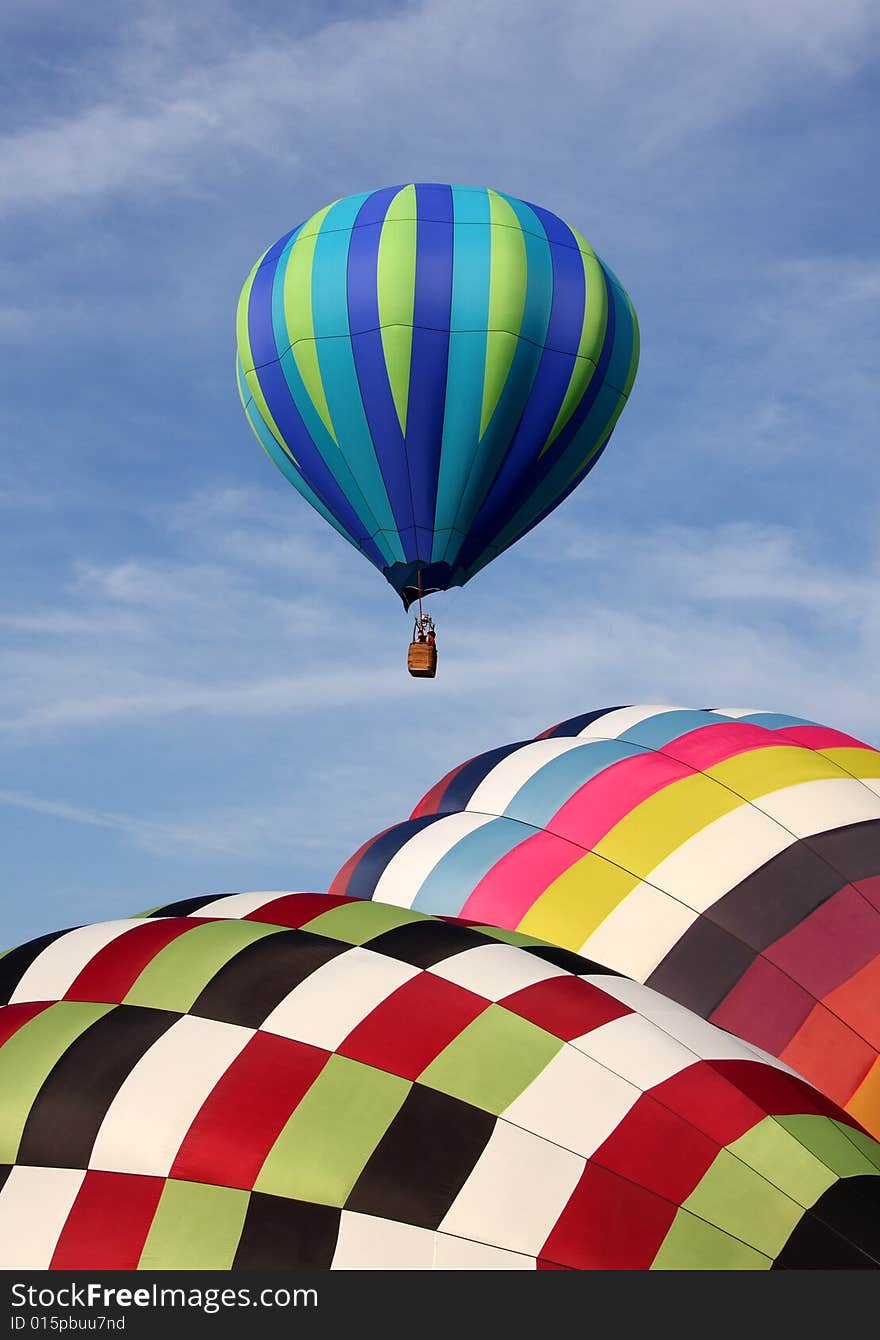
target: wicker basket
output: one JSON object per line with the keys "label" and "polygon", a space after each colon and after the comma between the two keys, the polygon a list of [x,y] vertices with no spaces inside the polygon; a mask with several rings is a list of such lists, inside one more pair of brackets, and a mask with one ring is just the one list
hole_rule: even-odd
{"label": "wicker basket", "polygon": [[425,642],[412,641],[409,646],[407,665],[410,674],[415,677],[429,677],[433,678],[436,674],[437,660],[437,650],[435,645]]}

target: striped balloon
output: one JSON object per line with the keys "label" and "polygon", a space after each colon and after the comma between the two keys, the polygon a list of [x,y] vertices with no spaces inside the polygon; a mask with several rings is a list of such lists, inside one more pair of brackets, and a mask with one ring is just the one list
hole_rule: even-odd
{"label": "striped balloon", "polygon": [[530,937],[428,917],[407,909],[313,894],[256,893],[192,899],[133,919],[82,926],[19,946],[0,960],[0,1269],[11,1270],[354,1268],[479,1269],[747,1269],[879,1267],[880,1145],[787,1067],[642,986]]}
{"label": "striped balloon", "polygon": [[638,360],[637,322],[631,302],[616,278],[580,234],[548,210],[486,188],[413,183],[350,196],[326,207],[276,242],[256,263],[238,300],[237,375],[241,399],[253,430],[269,456],[313,507],[380,570],[408,604],[416,589],[439,590],[462,585],[557,506],[590,471],[607,443],[633,384]]}
{"label": "striped balloon", "polygon": [[343,867],[331,888],[336,892],[515,928],[583,953],[652,986],[706,1018],[787,1061],[878,1134],[880,1126],[880,752],[842,733],[795,718],[767,713],[639,706],[595,711],[562,723],[535,739],[498,748],[453,769],[417,806],[411,818],[368,841]]}

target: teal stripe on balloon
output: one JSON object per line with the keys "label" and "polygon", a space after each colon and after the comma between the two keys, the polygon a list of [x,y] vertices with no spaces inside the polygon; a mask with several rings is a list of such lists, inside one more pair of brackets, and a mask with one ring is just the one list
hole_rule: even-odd
{"label": "teal stripe on balloon", "polygon": [[379,465],[362,402],[350,335],[347,294],[347,270],[351,228],[367,193],[363,193],[341,201],[328,212],[317,238],[312,271],[312,308],[319,364],[331,419],[340,445],[334,449],[342,454],[382,532],[386,535],[392,561],[405,562],[405,555]]}
{"label": "teal stripe on balloon", "polygon": [[336,531],[354,547],[361,552],[361,547],[356,540],[327,508],[305,481],[290,458],[279,445],[257,409],[245,380],[241,363],[237,357],[236,370],[239,390],[248,420],[260,443],[266,453],[287,479],[321,516],[331,524]]}
{"label": "teal stripe on balloon", "polygon": [[478,451],[487,337],[489,298],[489,264],[491,241],[489,197],[487,192],[453,186],[454,241],[451,319],[445,408],[438,488],[432,561],[445,559],[460,502],[462,478],[469,472],[474,456]]}
{"label": "teal stripe on balloon", "polygon": [[631,367],[634,344],[634,329],[631,306],[625,294],[609,275],[609,300],[613,301],[615,317],[615,338],[611,356],[605,375],[606,383],[620,392],[625,391]]}
{"label": "teal stripe on balloon", "polygon": [[583,423],[561,457],[528,500],[495,537],[484,553],[467,571],[472,576],[517,539],[545,509],[562,496],[576,470],[586,470],[605,440],[605,431],[613,418],[622,397],[616,389],[603,385]]}
{"label": "teal stripe on balloon", "polygon": [[[273,282],[272,297],[272,322],[277,349],[283,350],[279,362],[292,399],[303,421],[305,428],[340,488],[356,513],[367,523],[373,516],[369,528],[384,560],[389,564],[394,561],[393,548],[378,533],[382,528],[380,520],[373,512],[343,453],[330,434],[305,386],[290,344],[284,306],[284,290],[286,271],[295,239],[293,237],[280,256]],[[289,472],[282,466],[287,477],[291,478]],[[297,478],[305,484],[302,476],[298,474]]]}
{"label": "teal stripe on balloon", "polygon": [[524,202],[505,197],[517,216],[526,247],[527,284],[524,312],[519,332],[514,332],[519,338],[504,389],[480,444],[457,510],[455,526],[460,535],[454,533],[446,547],[445,560],[452,563],[495,478],[512,440],[528,399],[541,360],[552,308],[552,261],[548,240],[539,219]]}
{"label": "teal stripe on balloon", "polygon": [[290,333],[287,326],[284,304],[284,281],[290,254],[304,226],[300,225],[292,234],[278,257],[273,283],[271,305],[272,326],[276,347],[280,357],[290,348]]}

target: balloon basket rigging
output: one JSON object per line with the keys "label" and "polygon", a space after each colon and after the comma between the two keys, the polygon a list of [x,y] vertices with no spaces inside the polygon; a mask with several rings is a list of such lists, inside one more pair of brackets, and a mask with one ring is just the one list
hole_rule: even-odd
{"label": "balloon basket rigging", "polygon": [[437,663],[436,630],[432,617],[423,611],[422,602],[421,573],[419,573],[418,604],[418,613],[414,620],[412,636],[408,651],[407,666],[410,676],[422,678],[433,678],[436,674]]}

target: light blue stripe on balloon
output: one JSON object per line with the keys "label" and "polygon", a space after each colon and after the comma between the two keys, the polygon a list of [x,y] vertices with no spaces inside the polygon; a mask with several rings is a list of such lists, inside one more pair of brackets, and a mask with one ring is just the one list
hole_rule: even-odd
{"label": "light blue stripe on balloon", "polygon": [[413,908],[421,912],[442,915],[457,915],[481,878],[502,858],[525,840],[535,836],[534,829],[506,818],[498,818],[465,836],[446,853],[429,874],[412,904]]}
{"label": "light blue stripe on balloon", "polygon": [[[463,487],[454,525],[463,536],[467,534],[494,480],[513,437],[527,401],[541,360],[552,308],[553,270],[549,244],[538,219],[527,205],[511,197],[504,197],[516,213],[525,244],[527,273],[525,306],[518,334],[519,338],[503,390],[476,453],[477,463]],[[454,535],[445,553],[446,561],[452,563],[464,539]]]}
{"label": "light blue stripe on balloon", "polygon": [[339,201],[328,213],[316,240],[312,274],[312,310],[318,360],[329,411],[341,453],[379,525],[370,531],[381,530],[389,537],[392,561],[405,562],[405,555],[379,465],[362,402],[349,330],[347,276],[350,231],[366,193]]}
{"label": "light blue stripe on balloon", "polygon": [[[479,441],[488,320],[491,241],[489,196],[485,190],[477,191],[453,187],[454,241],[452,294],[447,381],[432,561],[444,560],[461,497]],[[460,537],[454,537],[454,550],[460,544]]]}
{"label": "light blue stripe on balloon", "polygon": [[726,720],[703,711],[687,709],[679,709],[659,713],[625,729],[621,738],[651,749],[662,750],[663,746],[693,730],[709,727],[715,725],[727,724]]}
{"label": "light blue stripe on balloon", "polygon": [[756,712],[747,716],[734,718],[738,722],[757,725],[770,730],[776,730],[804,726],[814,726],[818,723],[806,719],[798,718],[782,714]]}
{"label": "light blue stripe on balloon", "polygon": [[334,528],[344,538],[356,548],[360,550],[359,544],[325,506],[305,481],[289,456],[279,445],[255,406],[249,389],[245,381],[240,360],[236,359],[236,372],[248,419],[263,448],[287,479],[301,494]]}
{"label": "light blue stripe on balloon", "polygon": [[278,257],[273,283],[271,305],[272,326],[276,347],[280,356],[290,347],[290,335],[288,330],[284,305],[284,282],[291,251],[304,226],[300,225],[291,235]]}
{"label": "light blue stripe on balloon", "polygon": [[540,828],[546,827],[553,815],[584,785],[613,765],[627,759],[645,754],[649,751],[620,740],[588,741],[548,762],[520,788],[505,809],[505,815]]}
{"label": "light blue stripe on balloon", "polygon": [[[306,389],[289,343],[289,336],[284,308],[284,284],[291,248],[301,228],[286,245],[279,258],[272,286],[272,324],[276,345],[281,354],[279,362],[292,399],[302,419],[304,427],[330,472],[363,525],[364,534],[373,536],[382,557],[387,563],[394,562],[389,546],[378,533],[381,527],[378,519],[373,513],[336,442],[332,438]],[[282,468],[287,477],[292,478],[282,463]],[[336,528],[340,529],[339,523],[334,521]],[[349,534],[343,528],[340,533]],[[300,474],[299,479],[306,484]]]}

